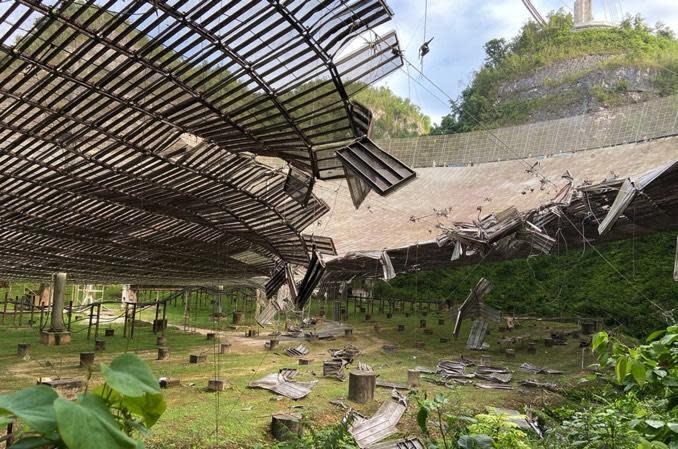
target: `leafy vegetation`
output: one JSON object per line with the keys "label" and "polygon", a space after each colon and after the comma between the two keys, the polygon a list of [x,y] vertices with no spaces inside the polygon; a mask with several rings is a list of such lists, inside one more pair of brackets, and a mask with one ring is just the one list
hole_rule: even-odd
{"label": "leafy vegetation", "polygon": [[515,422],[497,410],[472,416],[465,410],[459,408],[455,399],[439,393],[432,400],[419,393],[414,395],[418,405],[417,422],[429,448],[540,449],[579,448],[584,449],[674,449],[678,447],[678,410],[674,401],[678,385],[675,375],[678,364],[678,325],[649,335],[646,344],[630,347],[604,333],[595,336],[593,346],[604,366],[615,367],[615,377],[620,389],[610,389],[594,375],[579,387],[564,393],[571,401],[553,409],[547,408],[542,411],[531,410],[545,430],[544,438],[540,438],[536,433],[520,429]]}
{"label": "leafy vegetation", "polygon": [[429,117],[423,114],[418,106],[411,103],[409,99],[404,99],[396,95],[387,87],[368,87],[357,94],[355,99],[369,108],[373,114],[373,138],[387,138],[410,137],[429,134],[431,127],[431,122]]}
{"label": "leafy vegetation", "polygon": [[[432,134],[443,134],[471,131],[485,127],[496,127],[524,123],[528,117],[524,109],[538,110],[540,105],[500,98],[499,93],[500,87],[510,82],[527,76],[537,68],[549,66],[554,63],[590,55],[608,55],[599,68],[628,67],[659,69],[654,83],[659,95],[668,95],[678,92],[678,42],[672,30],[660,23],[653,29],[648,27],[640,16],[626,19],[619,27],[586,29],[574,32],[572,15],[559,11],[550,15],[547,25],[541,29],[535,22],[528,22],[513,40],[493,39],[485,44],[486,59],[484,65],[477,71],[471,84],[463,91],[459,100],[459,108],[443,118],[440,125],[433,127]],[[596,96],[603,100],[611,99],[610,106],[622,103],[619,86],[606,87],[597,86]],[[592,69],[573,73],[561,82],[573,84]],[[607,90],[604,95],[601,89]]]}
{"label": "leafy vegetation", "polygon": [[678,324],[653,333],[647,338],[647,344],[630,347],[617,338],[610,338],[607,332],[601,332],[594,337],[592,347],[603,365],[614,368],[616,382],[624,387],[625,391],[632,391],[644,396],[655,396],[668,400],[671,405],[678,406]]}
{"label": "leafy vegetation", "polygon": [[118,356],[108,365],[101,365],[105,383],[90,393],[86,392],[74,401],[61,398],[52,388],[40,385],[0,396],[0,422],[18,418],[23,427],[17,432],[13,448],[19,449],[36,448],[53,448],[86,449],[94,446],[104,449],[138,449],[144,446],[138,437],[146,433],[149,428],[154,425],[165,410],[165,404],[157,380],[147,365],[135,355],[129,353]]}
{"label": "leafy vegetation", "polygon": [[657,305],[668,312],[675,307],[675,299],[678,295],[678,284],[671,279],[675,254],[675,234],[661,233],[636,239],[607,243],[596,246],[606,260],[591,249],[570,250],[556,249],[552,255],[471,266],[425,271],[399,276],[387,283],[377,282],[374,291],[375,296],[385,298],[406,298],[435,299],[458,305],[481,276],[492,282],[494,288],[486,300],[489,304],[507,313],[536,315],[544,317],[567,317],[578,316],[603,318],[610,326],[622,326],[626,331],[636,335],[646,334],[662,325],[665,319]]}

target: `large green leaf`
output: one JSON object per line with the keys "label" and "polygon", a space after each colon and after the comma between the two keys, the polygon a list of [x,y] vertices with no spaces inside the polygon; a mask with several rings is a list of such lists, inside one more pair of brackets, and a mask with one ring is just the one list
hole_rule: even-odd
{"label": "large green leaf", "polygon": [[56,430],[56,419],[53,404],[58,395],[52,388],[42,385],[38,385],[5,395],[0,395],[0,414],[9,414],[14,415],[33,430],[43,434],[50,434]]}
{"label": "large green leaf", "polygon": [[156,394],[160,392],[159,383],[147,365],[140,358],[133,354],[128,353],[114,358],[109,366],[102,364],[101,371],[109,387],[124,396],[133,397],[140,397],[147,393]]}
{"label": "large green leaf", "polygon": [[661,329],[663,330],[659,330],[652,332],[647,338],[645,342],[650,343],[665,335],[666,333],[666,329]]}
{"label": "large green leaf", "polygon": [[608,344],[609,338],[608,334],[606,332],[602,331],[593,336],[592,341],[592,349],[595,353],[600,346]]}
{"label": "large green leaf", "polygon": [[630,370],[633,377],[638,385],[643,386],[646,381],[646,370],[644,365],[639,361],[635,360],[632,361]]}
{"label": "large green leaf", "polygon": [[85,394],[78,403],[59,398],[54,402],[59,432],[63,441],[69,449],[90,449],[94,447],[98,449],[133,449],[137,448],[137,442],[128,436],[122,431],[102,399],[91,394]]}
{"label": "large green leaf", "polygon": [[42,449],[46,447],[54,447],[56,444],[56,442],[47,438],[41,437],[27,437],[29,438],[24,438],[19,441],[11,446],[10,445],[10,449]]}
{"label": "large green leaf", "polygon": [[420,407],[418,412],[417,415],[417,423],[423,434],[428,434],[427,422],[428,416],[428,411],[426,407]]}
{"label": "large green leaf", "polygon": [[94,390],[93,394],[97,395],[103,398],[107,397],[108,402],[115,404],[128,409],[133,414],[142,418],[146,427],[150,427],[155,424],[166,409],[166,403],[161,393],[155,394],[147,393],[139,397],[125,397],[114,391],[112,391],[102,386]]}
{"label": "large green leaf", "polygon": [[627,374],[627,358],[622,356],[618,359],[615,367],[615,371],[617,383],[622,383],[625,378]]}

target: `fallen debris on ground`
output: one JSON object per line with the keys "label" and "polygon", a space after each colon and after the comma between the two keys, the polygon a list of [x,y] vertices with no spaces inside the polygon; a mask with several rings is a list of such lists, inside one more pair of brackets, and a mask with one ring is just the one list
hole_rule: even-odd
{"label": "fallen debris on ground", "polygon": [[534,380],[525,380],[520,382],[520,385],[529,388],[542,388],[551,391],[556,392],[558,391],[558,387],[556,383],[541,382]]}
{"label": "fallen debris on ground", "polygon": [[344,368],[347,364],[346,360],[340,359],[335,359],[333,360],[327,360],[323,362],[323,377],[333,377],[338,379],[342,381],[346,378]]}
{"label": "fallen debris on ground", "polygon": [[249,384],[247,388],[258,388],[270,390],[280,395],[296,400],[300,399],[308,395],[317,381],[303,382],[295,382],[291,380],[299,373],[296,369],[282,369],[277,373],[270,374],[260,379]]}
{"label": "fallen debris on ground", "polygon": [[366,420],[354,423],[349,429],[349,431],[361,449],[369,448],[373,445],[382,441],[392,435],[398,432],[396,426],[407,409],[407,403],[406,398],[394,390],[392,394],[392,399],[385,401],[374,415],[370,418]]}
{"label": "fallen debris on ground", "polygon": [[526,362],[521,365],[520,368],[523,371],[535,374],[548,374],[555,375],[564,374],[564,371],[556,370],[544,367],[538,367]]}
{"label": "fallen debris on ground", "polygon": [[341,359],[346,361],[349,363],[353,362],[354,357],[360,354],[360,350],[354,346],[349,344],[342,349],[330,349],[328,350],[330,354],[333,359]]}
{"label": "fallen debris on ground", "polygon": [[300,357],[309,354],[310,350],[306,347],[301,344],[294,348],[289,348],[285,350],[286,354],[291,357]]}

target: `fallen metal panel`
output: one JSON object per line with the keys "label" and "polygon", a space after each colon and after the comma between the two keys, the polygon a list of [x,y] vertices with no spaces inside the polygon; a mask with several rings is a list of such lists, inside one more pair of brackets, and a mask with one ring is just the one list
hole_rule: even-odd
{"label": "fallen metal panel", "polygon": [[369,419],[353,426],[348,430],[351,434],[360,448],[367,448],[383,440],[398,431],[396,426],[406,410],[407,405],[401,401],[393,400],[388,400],[382,404],[376,413]]}
{"label": "fallen metal panel", "polygon": [[384,380],[378,379],[376,381],[376,386],[379,387],[392,389],[403,390],[409,390],[410,386],[404,383],[401,383]]}
{"label": "fallen metal panel", "polygon": [[323,377],[333,377],[343,381],[345,378],[345,373],[344,368],[347,364],[346,360],[340,359],[334,360],[328,360],[323,362]]}
{"label": "fallen metal panel", "polygon": [[280,395],[296,400],[300,399],[308,395],[317,381],[305,382],[295,382],[290,380],[296,375],[296,370],[287,369],[277,373],[270,374],[258,380],[248,384],[248,388],[258,388],[270,390]]}
{"label": "fallen metal panel", "polygon": [[301,344],[296,347],[292,348],[289,348],[285,350],[286,354],[291,357],[300,357],[309,354],[310,350],[302,344]]}
{"label": "fallen metal panel", "polygon": [[426,449],[426,447],[420,439],[415,437],[415,438],[400,439],[396,440],[383,442],[373,445],[368,449]]}
{"label": "fallen metal panel", "polygon": [[527,362],[523,363],[519,368],[523,371],[535,374],[546,374],[555,375],[564,374],[564,372],[560,370],[556,370],[545,367],[538,367]]}
{"label": "fallen metal panel", "polygon": [[479,389],[488,389],[509,390],[513,390],[513,387],[509,385],[500,383],[475,383],[474,386]]}
{"label": "fallen metal panel", "polygon": [[487,335],[488,329],[488,322],[482,319],[474,320],[466,345],[466,349],[482,350],[484,347],[484,341]]}
{"label": "fallen metal panel", "polygon": [[400,161],[379,148],[376,144],[367,137],[363,137],[344,148],[337,151],[337,156],[345,168],[349,170],[381,195],[386,195],[416,177],[416,172]]}
{"label": "fallen metal panel", "polygon": [[363,362],[359,361],[357,365],[357,370],[361,371],[370,372],[374,372],[373,368],[368,364]]}

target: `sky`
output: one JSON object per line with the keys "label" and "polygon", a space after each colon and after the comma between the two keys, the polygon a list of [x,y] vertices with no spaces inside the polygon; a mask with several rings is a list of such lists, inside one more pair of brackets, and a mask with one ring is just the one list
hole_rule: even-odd
{"label": "sky", "polygon": [[[380,34],[395,28],[406,58],[419,68],[418,50],[424,39],[424,17],[426,16],[426,39],[434,38],[430,45],[431,51],[424,59],[423,72],[446,93],[439,92],[411,68],[409,77],[404,69],[393,73],[378,83],[389,87],[397,94],[411,100],[436,122],[449,111],[446,94],[455,99],[472,78],[473,72],[481,66],[484,58],[483,44],[493,38],[512,38],[531,16],[520,0],[428,0],[428,14],[424,14],[426,0],[386,0],[395,14],[392,21],[378,28]],[[595,20],[618,21],[623,15],[641,13],[652,26],[659,20],[678,32],[678,0],[593,0]],[[571,13],[575,0],[532,0],[534,4],[544,17],[548,12],[562,8]]]}

